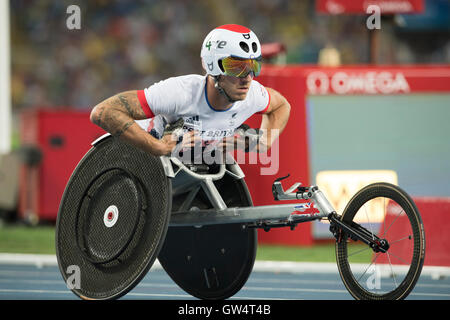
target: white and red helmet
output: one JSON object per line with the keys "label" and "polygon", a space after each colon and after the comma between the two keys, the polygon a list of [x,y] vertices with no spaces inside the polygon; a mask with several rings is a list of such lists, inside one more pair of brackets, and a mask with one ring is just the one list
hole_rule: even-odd
{"label": "white and red helmet", "polygon": [[228,24],[217,27],[208,34],[204,40],[201,51],[202,64],[208,75],[217,76],[226,74],[220,61],[228,57],[243,59],[261,60],[261,46],[259,41],[254,32],[244,26],[233,24]]}

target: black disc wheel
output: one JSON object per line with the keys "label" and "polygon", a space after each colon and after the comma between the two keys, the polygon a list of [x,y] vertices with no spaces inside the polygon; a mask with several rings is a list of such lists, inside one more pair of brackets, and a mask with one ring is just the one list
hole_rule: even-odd
{"label": "black disc wheel", "polygon": [[420,276],[425,256],[425,237],[423,224],[419,212],[412,199],[401,189],[394,185],[386,183],[376,183],[363,188],[351,199],[342,215],[341,220],[347,224],[355,223],[365,229],[373,240],[383,244],[378,247],[384,250],[373,250],[370,246],[359,241],[349,234],[342,232],[336,243],[336,258],[340,275],[347,289],[355,299],[376,300],[385,300],[404,299],[413,289]]}
{"label": "black disc wheel", "polygon": [[166,175],[160,159],[116,139],[109,137],[96,144],[83,158],[74,171],[67,185],[61,202],[56,225],[55,241],[58,264],[64,280],[73,293],[83,299],[94,299],[99,300],[116,299],[131,291],[147,273],[156,259],[162,246],[167,231],[171,207],[171,181]]}
{"label": "black disc wheel", "polygon": [[[251,229],[242,224],[226,224],[221,225],[178,227],[169,227],[164,245],[158,258],[161,264],[170,277],[185,291],[196,298],[208,300],[222,300],[233,296],[244,286],[252,270],[255,261],[257,246],[257,229]],[[228,207],[241,207],[252,206],[252,201],[244,180],[236,180],[227,175],[214,183]],[[190,206],[191,210],[213,208],[204,191],[200,189]],[[182,195],[178,197],[174,197],[173,208],[177,209],[187,195]]]}

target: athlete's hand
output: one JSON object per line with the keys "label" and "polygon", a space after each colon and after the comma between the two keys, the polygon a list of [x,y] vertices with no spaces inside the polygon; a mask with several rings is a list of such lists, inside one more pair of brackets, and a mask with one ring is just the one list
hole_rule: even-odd
{"label": "athlete's hand", "polygon": [[169,156],[171,155],[173,150],[175,149],[178,142],[178,137],[176,134],[172,133],[170,134],[165,134],[159,141],[158,154],[156,155],[163,156]]}
{"label": "athlete's hand", "polygon": [[260,134],[258,129],[252,129],[248,126],[244,124],[237,129],[236,130],[233,136],[224,138],[218,147],[225,151],[230,151],[239,150],[247,152],[251,151],[255,151],[259,150],[259,140]]}
{"label": "athlete's hand", "polygon": [[161,155],[170,156],[177,152],[186,150],[194,148],[196,146],[201,145],[202,141],[200,136],[197,131],[191,131],[184,133],[181,137],[179,132],[166,132],[160,141],[160,151]]}
{"label": "athlete's hand", "polygon": [[194,130],[195,131],[190,131],[185,133],[183,136],[181,143],[181,148],[185,150],[185,149],[189,149],[201,146],[202,142],[202,139],[198,131]]}

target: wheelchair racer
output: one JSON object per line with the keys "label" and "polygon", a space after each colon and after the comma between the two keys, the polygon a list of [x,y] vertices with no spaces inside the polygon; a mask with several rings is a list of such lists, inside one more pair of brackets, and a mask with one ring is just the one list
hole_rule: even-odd
{"label": "wheelchair racer", "polygon": [[258,152],[266,152],[286,126],[290,112],[290,104],[280,93],[273,89],[265,87],[253,79],[261,72],[261,45],[256,35],[249,29],[243,26],[230,24],[217,27],[208,34],[204,40],[201,50],[202,65],[207,75],[186,75],[167,79],[152,85],[146,89],[123,92],[107,99],[94,107],[90,116],[91,121],[113,135],[155,156],[171,155],[179,141],[172,135],[163,133],[167,125],[183,118],[183,146],[191,147],[200,140],[204,143],[219,142],[222,147],[231,145],[236,146],[238,137],[234,134],[236,129],[255,113],[262,113],[262,122],[259,130],[263,133],[254,150]]}

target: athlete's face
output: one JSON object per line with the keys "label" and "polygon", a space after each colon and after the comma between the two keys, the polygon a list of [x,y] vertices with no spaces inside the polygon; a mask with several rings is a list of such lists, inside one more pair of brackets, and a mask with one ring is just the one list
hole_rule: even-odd
{"label": "athlete's face", "polygon": [[230,97],[232,99],[236,101],[243,100],[245,99],[248,93],[250,86],[251,82],[253,79],[253,74],[249,73],[247,76],[242,78],[230,76],[222,76],[219,81],[220,85]]}

